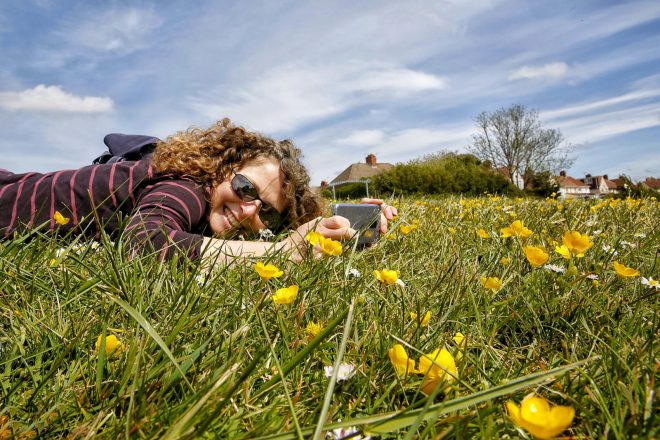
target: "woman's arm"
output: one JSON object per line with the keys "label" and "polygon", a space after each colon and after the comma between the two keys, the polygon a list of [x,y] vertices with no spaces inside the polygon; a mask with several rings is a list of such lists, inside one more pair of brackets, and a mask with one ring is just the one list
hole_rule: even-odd
{"label": "woman's arm", "polygon": [[303,259],[307,250],[306,235],[311,231],[318,232],[327,238],[331,238],[335,240],[346,240],[355,235],[356,231],[350,227],[349,221],[340,215],[327,218],[318,218],[302,225],[295,230],[286,238],[276,243],[255,241],[248,241],[226,240],[205,237],[202,246],[202,258],[212,265],[218,264],[227,265],[240,258],[260,257],[266,254],[279,251],[288,252],[290,259],[297,262]]}

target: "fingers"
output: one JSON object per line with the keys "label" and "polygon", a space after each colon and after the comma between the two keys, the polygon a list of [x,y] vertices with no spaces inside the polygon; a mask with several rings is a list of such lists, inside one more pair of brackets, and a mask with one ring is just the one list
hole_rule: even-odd
{"label": "fingers", "polygon": [[335,216],[322,219],[316,227],[316,231],[323,235],[324,237],[336,240],[347,240],[354,236],[356,232],[352,227],[351,229],[349,220],[341,216]]}

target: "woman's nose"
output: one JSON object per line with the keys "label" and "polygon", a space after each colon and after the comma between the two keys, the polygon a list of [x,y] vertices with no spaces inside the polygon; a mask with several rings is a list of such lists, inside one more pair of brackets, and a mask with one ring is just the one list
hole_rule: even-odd
{"label": "woman's nose", "polygon": [[243,202],[241,204],[242,213],[244,218],[252,218],[257,214],[259,210],[261,205],[261,201],[257,200],[253,200],[255,201]]}

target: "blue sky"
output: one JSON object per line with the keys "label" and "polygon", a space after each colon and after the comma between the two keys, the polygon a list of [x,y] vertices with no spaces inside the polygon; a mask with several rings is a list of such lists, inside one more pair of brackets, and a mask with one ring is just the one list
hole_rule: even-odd
{"label": "blue sky", "polygon": [[575,164],[568,172],[576,178],[588,173],[615,176],[624,173],[638,179],[660,172],[660,1],[519,1],[515,0],[349,1],[146,2],[49,0],[4,0],[0,6],[0,167],[17,172],[62,169],[86,165],[103,150],[102,137],[111,132],[165,136],[190,126],[205,126],[225,116],[247,127],[278,138],[291,138],[302,149],[314,184],[333,178],[347,166],[374,152],[380,161],[395,163],[442,150],[464,151],[474,130],[475,115],[517,103],[539,110],[544,127],[559,128],[574,147]]}

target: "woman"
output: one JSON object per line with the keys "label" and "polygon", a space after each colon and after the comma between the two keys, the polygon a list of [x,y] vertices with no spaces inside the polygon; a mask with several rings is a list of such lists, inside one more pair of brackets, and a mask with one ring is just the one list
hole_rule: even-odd
{"label": "woman", "polygon": [[[163,258],[171,258],[179,249],[190,258],[213,258],[228,263],[239,257],[260,256],[271,250],[289,251],[292,259],[299,260],[307,249],[304,238],[312,229],[331,239],[346,240],[355,234],[347,219],[340,217],[319,218],[322,211],[321,200],[309,189],[309,176],[300,161],[301,152],[289,140],[277,141],[234,125],[226,118],[205,130],[193,128],[176,134],[158,143],[153,156],[140,160],[88,166],[80,169],[41,174],[37,173],[15,174],[0,169],[0,236],[6,238],[17,232],[38,228],[54,231],[60,234],[69,233],[97,236],[101,229],[113,235],[117,233],[123,218],[129,217],[124,234],[132,250],[155,250]],[[276,243],[230,239],[235,235],[245,232],[256,234],[268,229],[277,233],[295,227],[294,233]],[[382,230],[386,230],[387,221],[396,215],[396,210],[375,199],[364,199],[365,203],[379,204],[382,208]]]}

